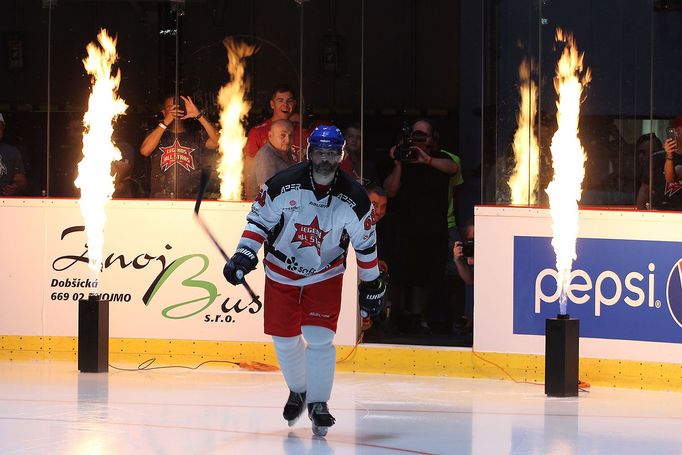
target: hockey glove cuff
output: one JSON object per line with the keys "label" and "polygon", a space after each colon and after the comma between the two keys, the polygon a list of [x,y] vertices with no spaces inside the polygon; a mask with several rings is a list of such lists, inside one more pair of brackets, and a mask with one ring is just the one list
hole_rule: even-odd
{"label": "hockey glove cuff", "polygon": [[358,285],[360,313],[363,318],[378,315],[382,310],[384,306],[384,296],[386,289],[385,282],[380,278],[375,279],[375,280],[367,282],[363,281]]}
{"label": "hockey glove cuff", "polygon": [[233,285],[238,285],[242,283],[245,275],[255,269],[258,263],[258,259],[256,253],[251,249],[247,247],[240,247],[226,264],[224,267],[223,274],[228,282]]}

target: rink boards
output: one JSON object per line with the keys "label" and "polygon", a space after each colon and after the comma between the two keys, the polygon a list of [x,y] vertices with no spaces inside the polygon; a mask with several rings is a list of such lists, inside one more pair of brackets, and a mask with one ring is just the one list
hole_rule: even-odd
{"label": "rink boards", "polygon": [[[104,249],[105,265],[97,289],[110,298],[110,362],[114,364],[147,363],[194,366],[208,360],[229,362],[256,361],[278,365],[271,342],[262,332],[262,310],[242,288],[227,286],[222,275],[223,259],[193,218],[194,201],[114,201],[108,205]],[[581,320],[580,378],[594,385],[682,391],[679,309],[682,302],[682,274],[678,265],[682,254],[682,214],[646,212],[585,210],[581,212],[577,257],[567,312]],[[350,250],[337,338],[338,371],[508,379],[541,383],[544,379],[544,320],[557,312],[551,243],[551,221],[548,210],[506,207],[476,207],[476,292],[474,349],[370,344],[358,345],[355,256]],[[0,242],[3,264],[0,268],[0,358],[15,360],[77,360],[77,302],[91,278],[86,263],[86,239],[77,200],[0,199]],[[205,201],[200,212],[226,251],[233,251],[242,231],[249,204]],[[261,270],[248,275],[250,284],[261,296],[264,277]]]}
{"label": "rink boards", "polygon": [[[110,201],[106,208],[103,256],[104,269],[97,279],[92,275],[87,264],[87,242],[83,219],[77,200],[33,199],[0,199],[0,249],[3,259],[0,278],[1,336],[77,337],[77,302],[93,289],[110,301],[110,337],[127,339],[202,340],[252,342],[270,342],[270,337],[263,334],[262,304],[253,301],[243,287],[232,287],[221,275],[225,261],[194,218],[194,201],[164,201],[122,200]],[[200,214],[228,254],[233,253],[245,225],[245,216],[251,208],[249,203],[203,201]],[[355,345],[357,334],[356,262],[351,250],[345,276],[337,339],[338,344]],[[260,266],[248,276],[248,283],[263,300],[264,269]]]}

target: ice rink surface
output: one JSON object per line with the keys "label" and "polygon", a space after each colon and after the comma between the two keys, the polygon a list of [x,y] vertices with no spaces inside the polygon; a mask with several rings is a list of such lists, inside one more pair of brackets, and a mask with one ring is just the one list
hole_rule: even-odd
{"label": "ice rink surface", "polygon": [[251,455],[296,454],[682,454],[682,394],[622,389],[594,388],[576,398],[546,398],[543,386],[489,380],[337,373],[330,408],[337,421],[325,439],[313,437],[309,420],[305,415],[290,429],[280,414],[288,393],[279,372],[259,372],[204,366],[197,370],[167,369],[128,372],[110,369],[108,373],[78,373],[76,362],[50,362],[0,361],[0,454],[246,454]]}

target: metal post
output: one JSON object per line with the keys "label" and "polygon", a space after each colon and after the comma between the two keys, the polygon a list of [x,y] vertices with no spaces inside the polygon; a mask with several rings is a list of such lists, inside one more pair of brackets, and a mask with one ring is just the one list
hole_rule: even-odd
{"label": "metal post", "polygon": [[109,315],[109,300],[100,300],[99,295],[94,294],[90,294],[87,300],[79,300],[78,325],[78,370],[81,372],[108,372],[108,367]]}
{"label": "metal post", "polygon": [[558,314],[557,318],[547,318],[546,323],[545,377],[545,392],[548,396],[561,397],[578,396],[579,332],[579,319],[571,319],[569,315]]}

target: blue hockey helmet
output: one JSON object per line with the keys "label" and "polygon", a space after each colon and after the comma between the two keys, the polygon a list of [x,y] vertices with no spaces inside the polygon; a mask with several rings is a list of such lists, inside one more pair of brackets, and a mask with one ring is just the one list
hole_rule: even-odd
{"label": "blue hockey helmet", "polygon": [[336,126],[330,125],[320,125],[315,128],[308,138],[308,146],[307,148],[308,156],[312,148],[337,150],[343,153],[345,145],[345,140],[340,130]]}

